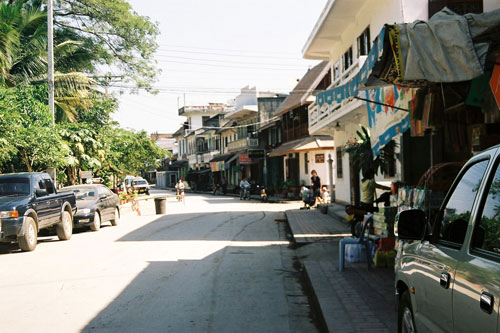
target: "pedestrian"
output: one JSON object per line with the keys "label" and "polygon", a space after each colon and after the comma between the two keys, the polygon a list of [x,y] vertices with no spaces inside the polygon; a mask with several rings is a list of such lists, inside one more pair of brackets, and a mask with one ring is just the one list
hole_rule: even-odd
{"label": "pedestrian", "polygon": [[227,183],[224,177],[224,175],[221,180],[222,191],[223,195],[226,195],[227,187]]}
{"label": "pedestrian", "polygon": [[321,200],[321,195],[320,191],[321,187],[321,182],[320,178],[317,173],[316,170],[312,170],[311,173],[312,177],[311,178],[311,188],[314,196],[317,200]]}
{"label": "pedestrian", "polygon": [[177,191],[177,200],[179,201],[183,201],[185,205],[185,194],[184,192],[185,186],[182,178],[180,178],[175,186],[175,187]]}
{"label": "pedestrian", "polygon": [[322,203],[326,204],[331,202],[330,194],[326,185],[323,185],[321,191],[321,195]]}

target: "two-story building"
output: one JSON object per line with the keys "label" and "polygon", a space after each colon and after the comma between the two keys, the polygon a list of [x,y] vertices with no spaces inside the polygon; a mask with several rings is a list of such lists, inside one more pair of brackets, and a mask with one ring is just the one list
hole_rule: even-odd
{"label": "two-story building", "polygon": [[277,168],[281,171],[272,171],[282,176],[274,179],[274,187],[281,187],[294,188],[296,194],[301,185],[310,185],[311,170],[316,170],[324,185],[334,184],[329,178],[328,159],[333,153],[333,138],[328,135],[314,135],[310,136],[308,122],[308,107],[314,100],[314,95],[319,91],[323,91],[330,83],[330,67],[328,61],[323,61],[307,71],[294,88],[290,94],[279,107],[273,116],[279,120],[274,127],[267,128],[268,136],[268,144],[275,146],[269,153],[269,169]]}
{"label": "two-story building", "polygon": [[[424,20],[428,18],[428,0],[378,0],[374,1],[362,0],[328,0],[324,9],[303,48],[303,58],[329,61],[331,81],[326,90],[341,86],[349,82],[356,76],[366,60],[374,39],[387,22],[410,22],[420,19]],[[369,128],[369,123],[366,102],[360,99],[350,97],[343,100],[339,103],[332,103],[325,107],[320,107],[316,104],[311,104],[308,111],[309,125],[309,132],[313,135],[333,135],[335,142],[335,152],[334,156],[336,199],[347,202],[359,201],[359,172],[354,170],[348,155],[343,153],[343,149],[349,141],[357,140],[356,131],[360,130],[360,125]],[[401,163],[396,159],[396,165],[391,168],[392,172],[377,176],[377,181],[385,181],[389,182],[401,178]],[[395,139],[399,145],[399,138]]]}

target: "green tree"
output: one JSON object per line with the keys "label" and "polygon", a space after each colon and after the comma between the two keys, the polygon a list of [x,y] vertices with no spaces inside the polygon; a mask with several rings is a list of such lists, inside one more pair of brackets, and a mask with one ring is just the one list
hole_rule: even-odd
{"label": "green tree", "polygon": [[[12,154],[16,154],[18,160],[23,162],[21,165],[17,165],[18,169],[29,171],[38,171],[46,169],[48,167],[60,167],[64,165],[66,156],[69,152],[62,144],[59,136],[52,128],[52,117],[46,105],[40,101],[40,95],[47,95],[47,86],[28,86],[26,87],[0,88],[0,113],[2,116],[2,121],[0,124],[0,138],[7,140],[8,151]],[[10,161],[15,160],[12,155]]]}
{"label": "green tree", "polygon": [[84,57],[86,60],[87,72],[97,73],[97,68],[103,65],[111,65],[115,73],[110,71],[102,77],[106,80],[115,77],[122,81],[134,83],[136,87],[151,90],[151,85],[159,74],[153,55],[157,48],[156,37],[159,33],[158,25],[151,22],[148,17],[138,15],[126,0],[55,0],[55,25],[67,35],[74,34],[72,39],[80,41],[82,46],[81,51],[86,50]]}

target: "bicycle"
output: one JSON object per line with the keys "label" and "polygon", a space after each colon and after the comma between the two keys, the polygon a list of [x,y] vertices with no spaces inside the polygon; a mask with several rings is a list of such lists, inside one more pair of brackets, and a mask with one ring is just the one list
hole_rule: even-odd
{"label": "bicycle", "polygon": [[178,202],[182,202],[183,201],[184,193],[185,192],[181,191],[177,190],[177,193],[176,198]]}

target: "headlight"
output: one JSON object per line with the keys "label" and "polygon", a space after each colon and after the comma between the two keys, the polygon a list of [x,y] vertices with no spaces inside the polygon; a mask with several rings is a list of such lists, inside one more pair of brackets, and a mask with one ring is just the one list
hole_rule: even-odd
{"label": "headlight", "polygon": [[89,208],[85,208],[78,211],[78,212],[82,214],[86,214],[84,215],[90,214],[90,210],[91,211]]}
{"label": "headlight", "polygon": [[0,211],[0,218],[15,218],[19,217],[19,212],[16,210],[14,209],[10,211]]}

